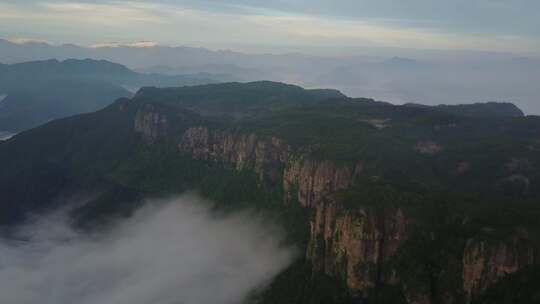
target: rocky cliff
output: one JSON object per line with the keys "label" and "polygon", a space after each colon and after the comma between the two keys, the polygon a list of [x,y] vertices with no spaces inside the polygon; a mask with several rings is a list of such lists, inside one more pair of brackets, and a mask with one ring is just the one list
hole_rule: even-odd
{"label": "rocky cliff", "polygon": [[401,210],[395,210],[386,214],[378,214],[372,209],[364,209],[352,212],[344,212],[334,197],[335,192],[348,188],[354,183],[355,177],[362,173],[362,165],[340,165],[328,160],[318,160],[294,153],[292,148],[275,137],[263,139],[254,134],[235,135],[219,130],[212,130],[200,126],[187,129],[179,146],[181,151],[191,154],[194,159],[219,161],[237,170],[251,170],[256,173],[260,182],[278,183],[283,187],[285,203],[299,202],[303,207],[315,209],[315,215],[311,222],[311,237],[307,251],[307,257],[313,264],[314,270],[342,278],[353,291],[364,292],[374,287],[379,279],[381,262],[394,254],[402,241],[406,238],[407,219]]}
{"label": "rocky cliff", "polygon": [[153,107],[147,105],[146,109],[137,111],[135,119],[134,126],[135,131],[141,133],[148,140],[152,141],[156,139],[161,136],[165,136],[167,134],[168,122],[167,116],[164,115],[157,111],[154,111]]}
{"label": "rocky cliff", "polygon": [[518,231],[514,235],[502,240],[474,238],[467,241],[464,251],[463,260],[463,286],[467,304],[478,298],[487,288],[506,276],[515,273],[526,266],[531,265],[535,263],[535,249],[534,245],[529,238],[526,231]]}
{"label": "rocky cliff", "polygon": [[314,217],[311,222],[311,238],[309,242],[307,253],[308,258],[313,264],[314,270],[323,272],[329,275],[338,277],[344,281],[349,289],[360,294],[364,297],[381,282],[392,285],[398,283],[399,279],[395,270],[387,267],[386,263],[394,256],[402,243],[407,240],[411,224],[409,219],[401,209],[377,210],[373,208],[360,208],[352,210],[344,210],[339,204],[330,201],[316,205]]}
{"label": "rocky cliff", "polygon": [[338,164],[329,160],[319,160],[297,153],[280,139],[273,137],[264,139],[254,134],[233,134],[200,126],[188,129],[184,134],[179,147],[182,152],[191,154],[194,159],[219,161],[237,170],[253,170],[261,182],[280,183],[283,188],[285,203],[299,203],[304,207],[313,209],[315,213],[311,221],[311,235],[306,254],[308,260],[312,263],[314,271],[341,278],[353,292],[364,296],[382,280],[393,285],[398,281],[396,270],[384,269],[383,265],[395,254],[399,247],[407,238],[410,221],[401,209],[387,210],[380,212],[374,208],[363,208],[356,210],[346,210],[334,197],[337,191],[349,188],[362,173],[362,164]]}
{"label": "rocky cliff", "polygon": [[[420,285],[411,285],[400,279],[400,269],[391,266],[391,262],[414,232],[418,220],[404,208],[355,205],[352,209],[335,197],[339,191],[349,189],[363,173],[363,162],[342,164],[331,160],[314,158],[305,150],[293,147],[276,137],[266,137],[251,133],[246,134],[199,125],[185,129],[177,145],[179,150],[197,160],[218,162],[238,172],[247,170],[256,174],[260,185],[266,184],[282,188],[284,204],[298,203],[305,208],[312,210],[313,215],[310,222],[310,237],[306,251],[306,258],[312,265],[313,272],[320,272],[342,280],[355,296],[365,297],[381,284],[399,287],[408,303],[470,303],[492,284],[530,264],[539,262],[534,259],[538,252],[525,236],[513,237],[507,240],[491,242],[473,238],[464,241],[464,248],[458,248],[456,259],[462,259],[461,272],[462,290],[445,290],[441,287],[435,292],[430,282]],[[137,113],[135,129],[149,139],[154,139],[167,131],[167,117],[151,111]],[[440,276],[446,269],[438,269],[435,277]]]}

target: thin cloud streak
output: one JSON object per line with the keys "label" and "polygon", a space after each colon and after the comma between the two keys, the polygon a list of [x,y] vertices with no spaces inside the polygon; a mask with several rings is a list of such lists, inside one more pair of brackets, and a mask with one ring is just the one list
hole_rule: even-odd
{"label": "thin cloud streak", "polygon": [[[248,41],[252,44],[273,45],[281,45],[292,42],[298,45],[349,47],[398,47],[402,48],[491,50],[517,52],[532,52],[539,49],[539,43],[524,36],[505,34],[465,33],[453,33],[410,25],[404,26],[407,21],[394,18],[365,18],[361,20],[326,17],[238,5],[236,10],[224,11],[213,11],[209,9],[198,9],[191,6],[171,3],[151,3],[140,1],[117,1],[93,3],[85,2],[48,1],[28,6],[20,6],[9,4],[0,5],[2,21],[0,23],[20,22],[35,25],[41,32],[40,39],[46,39],[47,26],[51,26],[52,36],[61,36],[66,34],[56,28],[69,23],[73,37],[77,29],[86,34],[82,36],[83,41],[72,41],[89,45],[118,41],[126,43],[134,41],[155,41],[162,44],[233,45],[243,44]],[[9,35],[4,33],[0,30],[0,35]]]}

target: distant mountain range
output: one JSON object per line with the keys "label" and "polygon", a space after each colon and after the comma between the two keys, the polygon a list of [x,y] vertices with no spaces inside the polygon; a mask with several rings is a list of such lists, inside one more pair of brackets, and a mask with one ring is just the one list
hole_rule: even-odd
{"label": "distant mountain range", "polygon": [[59,61],[55,59],[48,60],[27,62],[8,65],[0,65],[0,90],[20,86],[26,86],[28,82],[48,80],[61,80],[77,78],[84,79],[90,81],[98,80],[111,83],[120,86],[136,87],[149,86],[158,86],[165,87],[170,86],[193,85],[221,81],[210,77],[215,76],[209,73],[203,76],[196,74],[171,75],[151,74],[135,72],[123,65],[103,60],[83,59],[85,60],[71,59],[67,59],[63,61]]}
{"label": "distant mountain range", "polygon": [[456,52],[416,52],[416,56],[408,57],[411,53],[397,48],[391,57],[374,52],[372,56],[315,56],[297,53],[275,54],[251,54],[233,51],[188,47],[173,47],[154,45],[82,47],[70,44],[52,45],[45,43],[32,43],[20,44],[0,39],[0,62],[14,63],[55,58],[59,60],[89,58],[120,63],[134,70],[139,71],[171,75],[179,73],[226,81],[250,81],[267,80],[290,83],[307,87],[327,87],[337,89],[352,97],[368,96],[397,103],[448,104],[494,101],[515,103],[528,114],[540,114],[540,90],[535,80],[540,79],[540,59],[500,53]]}
{"label": "distant mountain range", "polygon": [[293,64],[300,65],[306,65],[318,62],[322,64],[330,61],[320,57],[300,54],[284,54],[280,55],[266,54],[250,54],[226,50],[215,51],[203,48],[187,47],[183,46],[179,47],[158,46],[144,47],[121,46],[109,47],[84,47],[70,44],[58,45],[52,45],[45,43],[30,43],[20,44],[0,39],[0,58],[7,63],[14,63],[41,59],[42,60],[51,58],[62,59],[74,58],[79,59],[90,58],[107,60],[120,63],[133,68],[145,68],[158,66],[163,66],[176,68],[183,67],[195,67],[199,66],[204,68],[214,65],[237,67],[283,68]]}
{"label": "distant mountain range", "polygon": [[137,73],[122,65],[102,60],[94,60],[88,59],[82,60],[70,59],[63,61],[53,59],[44,61],[35,61],[8,65],[0,63],[0,131],[18,132],[41,124],[53,119],[81,113],[95,111],[111,103],[118,98],[130,96],[142,86],[154,86],[163,87],[202,84],[219,82],[218,76],[210,74],[200,75],[166,75]]}

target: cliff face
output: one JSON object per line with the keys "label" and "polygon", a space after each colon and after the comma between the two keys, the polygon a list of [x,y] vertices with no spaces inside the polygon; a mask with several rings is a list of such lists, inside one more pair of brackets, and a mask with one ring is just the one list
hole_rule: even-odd
{"label": "cliff face", "polygon": [[231,166],[236,170],[253,170],[257,175],[260,182],[281,183],[284,191],[284,203],[299,202],[303,207],[315,209],[315,215],[311,221],[311,235],[306,255],[313,265],[313,269],[342,279],[351,290],[364,295],[381,280],[391,283],[397,282],[397,274],[383,274],[383,264],[395,254],[400,245],[407,237],[409,220],[401,209],[389,210],[381,213],[371,208],[355,210],[346,210],[333,198],[336,191],[349,188],[362,172],[362,165],[339,165],[332,161],[311,159],[294,153],[289,145],[285,144],[278,138],[261,139],[256,134],[234,135],[218,130],[210,130],[205,127],[194,127],[186,131],[179,146],[180,151],[191,154],[194,159],[218,161]]}
{"label": "cliff face", "polygon": [[291,149],[290,147],[277,138],[271,138],[268,140],[259,139],[255,134],[241,135],[234,135],[218,130],[210,130],[205,127],[194,127],[187,130],[184,134],[182,140],[179,144],[179,149],[184,152],[191,154],[194,159],[201,160],[209,160],[221,162],[233,168],[238,171],[247,170],[253,170],[257,175],[261,183],[267,181],[273,183],[282,182],[282,177],[283,167],[288,161]]}
{"label": "cliff face", "polygon": [[490,286],[506,276],[514,273],[527,266],[535,263],[535,251],[533,243],[529,240],[526,234],[523,233],[512,236],[504,240],[493,240],[469,239],[466,244],[463,259],[463,286],[467,304],[475,299]]}
{"label": "cliff face", "polygon": [[292,157],[286,165],[283,175],[283,185],[286,201],[291,201],[295,199],[303,206],[314,208],[337,191],[349,188],[354,182],[356,176],[362,173],[362,168],[361,163],[355,166],[347,165],[340,166],[331,161],[317,161],[309,159],[305,159],[301,157]]}
{"label": "cliff face", "polygon": [[[310,237],[305,257],[311,262],[314,272],[320,272],[341,279],[356,296],[365,297],[381,284],[396,286],[400,289],[409,303],[469,303],[494,283],[530,264],[539,262],[534,257],[538,254],[527,238],[520,236],[501,241],[489,242],[474,238],[469,239],[456,260],[462,260],[461,270],[462,290],[451,290],[439,289],[436,296],[430,282],[411,285],[400,278],[399,269],[395,269],[390,262],[412,235],[416,226],[416,218],[405,209],[393,207],[386,208],[358,206],[348,208],[334,196],[337,191],[350,188],[363,173],[363,163],[349,164],[339,164],[333,161],[316,159],[296,150],[277,137],[262,137],[255,134],[242,134],[200,126],[186,129],[178,143],[179,150],[197,160],[218,162],[236,171],[248,170],[255,173],[260,184],[267,184],[282,187],[284,204],[298,203],[314,212],[310,222]],[[135,129],[151,140],[167,132],[167,118],[161,114],[146,111],[137,114]],[[435,277],[447,270],[439,269]]]}
{"label": "cliff face", "polygon": [[167,134],[168,124],[168,120],[167,116],[162,114],[151,107],[147,105],[147,108],[137,111],[134,123],[134,127],[135,131],[141,133],[148,140],[152,141],[158,138]]}
{"label": "cliff face", "polygon": [[311,238],[309,242],[307,253],[308,258],[313,264],[314,270],[323,272],[331,276],[340,277],[352,291],[359,293],[364,296],[381,282],[392,285],[397,284],[399,280],[396,270],[386,267],[386,263],[393,257],[402,243],[407,239],[411,224],[404,212],[400,209],[376,210],[372,208],[363,208],[351,210],[344,209],[334,202],[320,203],[316,208],[315,215],[311,222]]}
{"label": "cliff face", "polygon": [[284,191],[284,199],[286,203],[297,201],[303,206],[313,208],[339,190],[346,189],[352,185],[356,176],[362,173],[362,165],[338,165],[334,162],[326,160],[315,160],[293,153],[292,148],[280,139],[275,137],[263,140],[254,134],[240,135],[235,135],[219,130],[210,130],[205,127],[196,127],[187,129],[178,148],[183,152],[191,154],[194,159],[219,161],[231,166],[237,171],[252,170],[257,174],[260,182],[280,183]]}

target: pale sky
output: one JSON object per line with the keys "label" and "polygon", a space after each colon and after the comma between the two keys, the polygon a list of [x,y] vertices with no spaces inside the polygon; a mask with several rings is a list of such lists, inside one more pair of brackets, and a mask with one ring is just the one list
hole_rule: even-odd
{"label": "pale sky", "polygon": [[167,45],[187,45],[209,47],[232,47],[236,45],[260,45],[271,51],[275,47],[336,47],[390,47],[418,49],[457,49],[540,54],[540,1],[536,0],[291,0],[169,0],[147,1],[97,0],[76,1],[54,0],[0,0],[0,38],[22,41],[29,39],[58,43],[73,43],[85,45],[96,45],[115,42],[126,43],[145,41]]}

